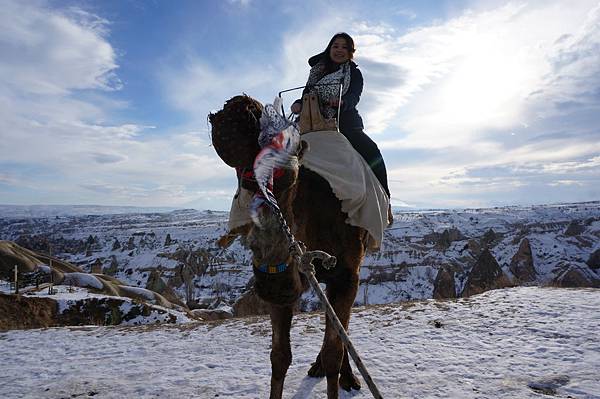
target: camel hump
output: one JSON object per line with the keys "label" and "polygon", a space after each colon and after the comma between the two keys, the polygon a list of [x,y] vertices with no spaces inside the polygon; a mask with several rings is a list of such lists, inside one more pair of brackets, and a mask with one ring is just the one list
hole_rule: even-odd
{"label": "camel hump", "polygon": [[341,203],[342,211],[348,215],[346,223],[363,228],[369,232],[368,249],[377,250],[380,246],[383,239],[383,232],[388,223],[388,216],[387,211],[390,200],[382,186],[365,160],[352,146],[345,136],[336,131],[319,131],[307,133],[301,136],[302,140],[307,142],[309,150],[305,152],[301,161],[303,167],[309,169],[323,177],[330,185],[334,194]]}

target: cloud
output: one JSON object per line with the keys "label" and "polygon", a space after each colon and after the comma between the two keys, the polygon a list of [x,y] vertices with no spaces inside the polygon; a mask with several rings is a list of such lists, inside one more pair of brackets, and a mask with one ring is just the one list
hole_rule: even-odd
{"label": "cloud", "polygon": [[[528,109],[535,106],[527,96],[537,91],[545,94],[539,101],[544,103],[553,96],[552,86],[562,93],[573,91],[580,93],[583,88],[578,83],[598,80],[598,11],[593,2],[582,2],[572,5],[554,1],[535,5],[523,3],[511,3],[477,12],[469,11],[452,19],[399,34],[392,29],[357,29],[358,59],[367,78],[365,87],[366,119],[370,133],[382,132],[394,124],[411,133],[402,141],[407,146],[446,146],[470,141],[483,129],[511,128],[525,121]],[[377,70],[387,70],[397,73],[380,74]],[[559,61],[570,65],[559,67]]]}
{"label": "cloud", "polygon": [[227,0],[229,4],[236,5],[238,5],[239,3],[240,6],[245,7],[249,6],[251,4],[252,0]]}
{"label": "cloud", "polygon": [[10,185],[13,186],[18,184],[18,180],[16,179],[12,176],[4,173],[0,173],[0,184]]}
{"label": "cloud", "polygon": [[550,186],[584,186],[584,184],[583,183],[579,181],[569,180],[559,180],[549,183]]}
{"label": "cloud", "polygon": [[590,159],[580,161],[562,162],[551,163],[543,166],[543,170],[547,172],[558,173],[560,174],[565,173],[580,172],[591,171],[600,173],[600,156],[597,156]]}
{"label": "cloud", "polygon": [[[559,1],[537,3],[493,1],[463,12],[449,19],[414,27],[407,31],[376,20],[368,20],[353,6],[332,12],[324,5],[316,4],[310,16],[311,25],[301,24],[293,17],[282,39],[281,57],[257,69],[253,60],[230,63],[236,67],[216,67],[197,53],[187,59],[182,68],[172,70],[167,84],[172,102],[182,109],[195,113],[243,90],[263,95],[270,102],[269,90],[296,86],[304,83],[309,69],[304,60],[324,48],[329,37],[338,30],[347,30],[354,38],[357,45],[356,59],[365,77],[365,88],[359,107],[369,135],[373,134],[385,154],[394,200],[417,204],[434,195],[455,204],[482,203],[480,199],[459,199],[459,194],[471,198],[481,193],[501,193],[504,184],[506,200],[510,202],[510,194],[527,186],[547,168],[591,158],[598,149],[598,131],[589,131],[589,120],[598,117],[581,115],[582,94],[590,108],[599,102],[594,96],[600,62],[596,62],[598,34],[597,2],[585,1],[567,5]],[[406,154],[412,151],[422,155],[418,160],[411,156],[395,159],[394,154]],[[298,92],[286,95],[286,105],[299,96]],[[486,171],[488,176],[472,176]],[[568,122],[559,120],[567,114]]]}
{"label": "cloud", "polygon": [[[220,185],[233,185],[233,172],[218,162],[206,139],[207,133],[190,130],[151,132],[157,128],[133,122],[115,123],[113,111],[120,111],[128,104],[105,95],[121,90],[122,85],[118,77],[117,51],[109,41],[109,21],[79,8],[51,8],[46,2],[38,1],[27,2],[5,1],[0,9],[0,46],[3,56],[0,62],[0,179],[5,187],[0,192],[3,201],[18,203],[37,203],[52,202],[156,205],[174,205],[195,199],[198,188],[213,180],[224,180]],[[22,189],[10,191],[10,186]],[[190,104],[197,99],[190,96]]]}
{"label": "cloud", "polygon": [[[360,106],[369,133],[382,133],[375,137],[390,169],[392,195],[413,203],[435,200],[439,202],[457,203],[480,202],[488,195],[498,195],[493,200],[507,202],[537,198],[540,203],[553,198],[575,198],[573,191],[551,191],[558,186],[570,189],[585,187],[588,198],[593,192],[593,174],[600,172],[594,161],[600,152],[600,118],[597,112],[600,102],[600,6],[597,1],[585,1],[569,4],[558,1],[535,3],[493,1],[466,11],[450,19],[400,32],[383,25],[376,29],[357,29],[358,61],[365,76],[365,92]],[[412,152],[420,153],[420,157],[394,158]],[[574,181],[582,184],[553,184],[557,181]],[[538,186],[527,198],[524,192]]]}
{"label": "cloud", "polygon": [[600,3],[591,9],[579,27],[573,31],[562,35],[553,43],[553,47],[548,55],[548,60],[552,70],[546,75],[543,83],[540,88],[531,94],[532,98],[543,102],[552,101],[555,107],[553,111],[562,114],[569,111],[572,107],[597,106],[600,99]]}
{"label": "cloud", "polygon": [[116,163],[126,160],[126,157],[122,155],[118,154],[96,153],[92,153],[91,156],[95,161],[101,164],[105,164]]}
{"label": "cloud", "polygon": [[405,8],[400,8],[395,11],[394,14],[399,15],[405,17],[410,20],[412,20],[416,19],[417,15],[415,12],[409,9]]}
{"label": "cloud", "polygon": [[271,71],[267,70],[251,61],[235,62],[226,67],[219,67],[208,64],[204,59],[195,55],[188,54],[185,60],[175,66],[165,66],[161,72],[160,76],[168,101],[176,108],[187,112],[190,116],[199,120],[206,120],[209,111],[222,106],[227,99],[245,92],[257,97],[257,92],[261,91],[261,86],[266,86],[273,83],[271,76],[276,75]]}
{"label": "cloud", "polygon": [[[351,15],[351,10],[338,8],[326,3],[315,1],[305,3],[307,11],[300,17],[295,8],[285,4],[273,10],[275,14],[280,11],[287,19],[285,28],[275,33],[282,35],[279,39],[267,38],[258,42],[252,50],[264,57],[258,61],[253,57],[248,57],[247,52],[240,52],[231,43],[227,43],[227,63],[208,54],[205,48],[197,48],[184,41],[174,48],[161,67],[158,76],[169,104],[175,108],[184,111],[193,119],[199,122],[205,119],[209,111],[219,109],[227,99],[235,95],[246,93],[262,102],[271,102],[279,91],[305,84],[309,71],[308,58],[323,50],[333,34],[344,29]],[[296,91],[284,95],[284,103],[288,108],[295,99],[300,97],[301,91]],[[306,20],[312,21],[307,25]],[[273,43],[267,47],[266,43]]]}
{"label": "cloud", "polygon": [[64,94],[75,89],[93,89],[114,90],[122,86],[114,73],[117,67],[115,51],[105,39],[107,21],[77,8],[72,8],[64,12],[47,9],[42,2],[27,2],[5,1],[0,9],[0,20],[3,28],[0,32],[0,50],[3,55],[0,65],[0,78],[2,85],[20,93],[35,94]]}

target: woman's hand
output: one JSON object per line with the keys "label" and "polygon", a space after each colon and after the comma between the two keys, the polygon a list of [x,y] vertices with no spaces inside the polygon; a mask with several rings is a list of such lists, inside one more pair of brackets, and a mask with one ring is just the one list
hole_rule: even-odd
{"label": "woman's hand", "polygon": [[290,108],[292,113],[294,114],[298,114],[301,112],[302,108],[302,107],[301,103],[293,103]]}
{"label": "woman's hand", "polygon": [[328,105],[332,107],[338,107],[338,103],[341,105],[343,105],[343,101],[342,99],[340,103],[340,99],[336,97],[334,97],[329,100]]}

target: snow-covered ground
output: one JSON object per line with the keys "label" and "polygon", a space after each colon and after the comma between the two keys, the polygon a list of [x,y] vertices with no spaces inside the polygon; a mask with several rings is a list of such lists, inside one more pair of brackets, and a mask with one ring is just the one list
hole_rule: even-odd
{"label": "snow-covered ground", "polygon": [[[562,289],[521,287],[512,289],[490,291],[478,296],[452,301],[428,301],[355,308],[351,324],[351,338],[385,398],[600,398],[600,310],[600,289]],[[270,372],[270,324],[267,318],[256,317],[209,323],[195,323],[172,326],[100,327],[58,328],[0,333],[0,398],[57,398],[61,397],[128,398],[263,398],[268,396]],[[325,398],[326,380],[309,378],[305,374],[320,348],[325,318],[319,313],[306,313],[295,316],[292,331],[292,348],[294,359],[286,380],[284,398]],[[341,398],[371,398],[364,381],[362,390],[352,393],[342,392]]]}

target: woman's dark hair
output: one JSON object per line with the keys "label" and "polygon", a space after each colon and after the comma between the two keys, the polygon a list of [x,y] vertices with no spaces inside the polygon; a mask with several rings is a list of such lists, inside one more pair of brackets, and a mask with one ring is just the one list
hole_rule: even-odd
{"label": "woman's dark hair", "polygon": [[322,61],[325,65],[325,70],[328,72],[332,72],[338,69],[339,66],[331,59],[330,55],[330,51],[332,46],[336,39],[340,38],[344,39],[348,48],[349,54],[349,58],[352,59],[355,51],[354,41],[350,35],[344,32],[340,32],[335,34],[330,40],[326,48],[322,53],[312,57],[309,60],[309,65],[314,66],[317,62]]}

